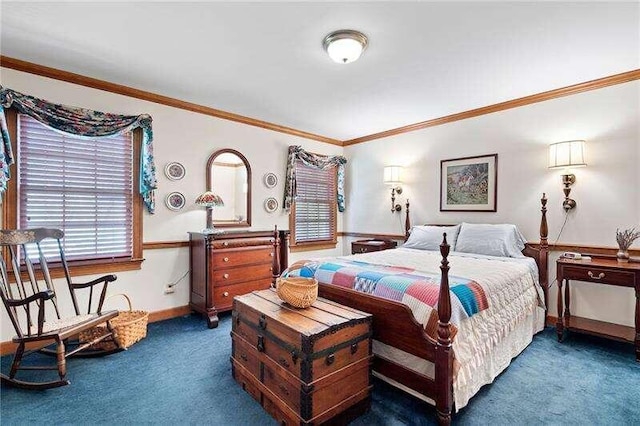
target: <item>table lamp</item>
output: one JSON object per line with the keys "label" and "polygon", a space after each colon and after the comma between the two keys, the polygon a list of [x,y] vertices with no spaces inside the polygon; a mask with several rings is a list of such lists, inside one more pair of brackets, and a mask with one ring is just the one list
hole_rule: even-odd
{"label": "table lamp", "polygon": [[213,220],[212,211],[213,207],[220,207],[224,206],[224,203],[220,196],[210,191],[207,191],[196,198],[195,202],[196,204],[207,208],[207,227],[202,231],[204,234],[221,233],[225,231],[219,230],[214,228],[213,224]]}

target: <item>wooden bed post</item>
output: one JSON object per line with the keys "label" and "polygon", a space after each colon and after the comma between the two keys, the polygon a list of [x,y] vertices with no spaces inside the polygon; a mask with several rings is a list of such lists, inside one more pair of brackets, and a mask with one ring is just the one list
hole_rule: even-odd
{"label": "wooden bed post", "polygon": [[438,318],[437,339],[435,363],[436,406],[438,419],[439,424],[448,425],[451,423],[451,414],[453,402],[453,391],[452,387],[453,379],[453,356],[450,319],[451,317],[451,308],[450,291],[448,279],[449,263],[447,259],[450,250],[450,246],[447,242],[446,237],[446,233],[443,233],[443,241],[440,247],[440,252],[442,256],[440,289],[438,303]]}
{"label": "wooden bed post", "polygon": [[548,289],[549,285],[548,278],[548,254],[549,250],[548,239],[548,227],[546,215],[547,209],[546,205],[548,201],[544,192],[541,201],[541,220],[539,232],[540,232],[540,245],[539,260],[538,264],[544,266],[539,269],[539,274],[540,284],[543,289],[544,295],[545,308],[548,312]]}
{"label": "wooden bed post", "polygon": [[410,230],[411,228],[409,210],[410,210],[410,204],[408,198],[406,201],[406,206],[405,213],[406,211],[405,218],[405,241],[409,238]]}
{"label": "wooden bed post", "polygon": [[274,247],[272,263],[272,283],[275,287],[276,280],[280,275],[281,271],[280,252],[280,236],[278,230],[277,225],[275,225],[273,236],[273,245]]}

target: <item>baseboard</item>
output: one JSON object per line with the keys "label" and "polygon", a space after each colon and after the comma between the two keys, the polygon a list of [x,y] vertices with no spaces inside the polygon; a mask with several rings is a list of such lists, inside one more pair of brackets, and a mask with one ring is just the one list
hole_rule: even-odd
{"label": "baseboard", "polygon": [[175,307],[157,311],[151,312],[149,315],[149,323],[161,321],[186,315],[190,313],[192,309],[187,305]]}
{"label": "baseboard", "polygon": [[[165,320],[189,314],[191,311],[190,306],[186,305],[152,312],[150,312],[148,321],[151,323]],[[11,341],[7,341],[3,342],[0,342],[0,356],[16,353],[17,344]],[[42,342],[34,342],[26,345],[26,350],[32,350],[42,346]]]}
{"label": "baseboard", "polygon": [[555,327],[557,322],[557,317],[552,316],[548,315],[546,318],[546,325],[550,327]]}

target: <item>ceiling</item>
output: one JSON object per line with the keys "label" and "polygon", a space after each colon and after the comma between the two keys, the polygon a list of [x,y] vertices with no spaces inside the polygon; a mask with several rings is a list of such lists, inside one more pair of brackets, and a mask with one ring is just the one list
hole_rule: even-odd
{"label": "ceiling", "polygon": [[[580,3],[536,2],[487,3],[403,2],[266,2],[250,3],[200,2],[190,3],[168,2],[1,2],[0,6],[1,24],[0,53],[6,56],[77,73],[332,138],[346,140],[434,118],[640,68],[640,4],[636,2]],[[369,37],[369,46],[359,61],[345,65],[333,63],[322,49],[322,38],[331,31],[344,28],[360,30]]]}

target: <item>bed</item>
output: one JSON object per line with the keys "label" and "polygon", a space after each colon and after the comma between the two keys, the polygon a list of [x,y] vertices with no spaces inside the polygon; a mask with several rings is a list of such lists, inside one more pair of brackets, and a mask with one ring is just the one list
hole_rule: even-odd
{"label": "bed", "polygon": [[[546,212],[546,198],[543,193],[541,203],[540,242],[524,244],[521,257],[507,258],[452,252],[445,236],[437,252],[403,248],[323,260],[322,264],[305,262],[293,264],[289,270],[308,268],[320,279],[319,296],[373,314],[373,374],[393,385],[435,405],[439,424],[450,424],[453,407],[462,408],[482,385],[489,383],[531,342],[533,335],[545,326],[548,283],[547,272],[548,252]],[[435,297],[435,304],[416,303],[415,294],[396,295],[394,281],[419,280],[426,290],[417,298],[423,301]],[[374,290],[367,291],[368,274],[375,274],[378,284]],[[351,285],[345,283],[344,276],[352,274],[361,277]],[[411,229],[408,207],[406,213],[406,233]],[[374,268],[365,274],[354,274],[358,268]],[[433,273],[438,270],[437,284]],[[320,274],[313,267],[323,269]],[[405,283],[403,288],[414,288]],[[424,295],[435,291],[436,295]]]}

